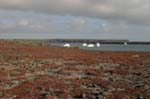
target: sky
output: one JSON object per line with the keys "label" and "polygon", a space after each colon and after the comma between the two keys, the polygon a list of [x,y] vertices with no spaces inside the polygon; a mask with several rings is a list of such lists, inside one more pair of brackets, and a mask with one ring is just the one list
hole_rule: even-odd
{"label": "sky", "polygon": [[8,39],[6,38],[15,39],[53,39],[57,38],[57,39],[61,38],[70,39],[128,39],[132,41],[150,41],[150,0],[0,0],[0,38]]}

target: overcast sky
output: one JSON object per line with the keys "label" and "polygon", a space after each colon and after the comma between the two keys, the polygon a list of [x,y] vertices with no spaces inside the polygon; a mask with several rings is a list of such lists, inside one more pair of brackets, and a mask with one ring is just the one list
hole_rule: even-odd
{"label": "overcast sky", "polygon": [[33,39],[39,38],[43,39],[52,38],[72,38],[107,39],[126,39],[140,41],[150,41],[150,0],[0,0],[0,38],[35,38]]}

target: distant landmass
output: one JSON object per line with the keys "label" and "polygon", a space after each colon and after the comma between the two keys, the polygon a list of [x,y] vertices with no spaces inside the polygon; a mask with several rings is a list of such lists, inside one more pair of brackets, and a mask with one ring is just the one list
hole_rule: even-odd
{"label": "distant landmass", "polygon": [[102,44],[124,44],[126,42],[129,44],[150,44],[150,42],[146,42],[145,40],[145,42],[137,41],[130,41],[126,39],[116,39],[118,40],[114,39],[106,39],[102,40],[96,39],[51,39],[47,41],[50,43],[97,43],[98,42]]}
{"label": "distant landmass", "polygon": [[30,43],[34,44],[47,45],[48,45],[52,43],[90,43],[97,44],[95,43],[108,44],[124,44],[125,42],[129,44],[150,44],[150,41],[132,41],[125,39],[13,39],[9,41],[11,41],[20,42],[18,43],[30,44],[28,43],[32,44]]}

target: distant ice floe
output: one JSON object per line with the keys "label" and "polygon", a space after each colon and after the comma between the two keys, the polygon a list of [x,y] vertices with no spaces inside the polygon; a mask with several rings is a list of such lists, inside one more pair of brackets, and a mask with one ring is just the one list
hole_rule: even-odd
{"label": "distant ice floe", "polygon": [[89,44],[84,43],[82,46],[90,48],[97,46],[95,47],[100,47],[101,46],[100,43],[92,44],[93,43]]}
{"label": "distant ice floe", "polygon": [[93,44],[89,44],[86,46],[91,48],[96,46]]}
{"label": "distant ice floe", "polygon": [[85,43],[83,43],[82,46],[86,47],[88,45]]}
{"label": "distant ice floe", "polygon": [[126,42],[124,42],[124,45],[128,45],[128,43]]}
{"label": "distant ice floe", "polygon": [[[102,45],[100,43],[92,44],[94,43],[86,44],[88,43],[83,43],[82,46],[85,47],[91,48],[96,47],[100,47]],[[70,47],[72,46],[68,43],[67,43],[62,46],[66,47]]]}
{"label": "distant ice floe", "polygon": [[70,47],[72,46],[68,43],[64,44],[64,47]]}
{"label": "distant ice floe", "polygon": [[100,43],[96,43],[96,46],[99,47],[101,46]]}

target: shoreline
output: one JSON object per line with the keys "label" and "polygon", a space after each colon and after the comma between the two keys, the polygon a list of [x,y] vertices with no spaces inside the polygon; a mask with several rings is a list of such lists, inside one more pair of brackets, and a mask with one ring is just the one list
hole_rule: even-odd
{"label": "shoreline", "polygon": [[28,99],[34,99],[38,98],[45,99],[91,99],[104,99],[102,98],[111,99],[115,99],[115,97],[120,99],[124,99],[124,97],[128,97],[131,99],[136,99],[141,97],[145,99],[150,97],[149,92],[150,87],[149,84],[150,78],[149,80],[150,64],[150,52],[129,52],[97,51],[83,50],[76,48],[69,48],[49,46],[45,46],[26,42],[22,43],[7,41],[0,41],[0,82],[1,80],[0,87],[0,98],[4,99],[13,97],[21,99],[23,98]]}
{"label": "shoreline", "polygon": [[143,44],[150,45],[150,41],[132,41],[125,39],[0,39],[0,41],[6,41],[21,42],[28,42],[26,41],[30,42],[43,44],[52,43],[92,43],[96,44],[98,42],[102,44],[124,44],[126,41],[127,43],[132,45],[133,44],[140,45],[138,44]]}

